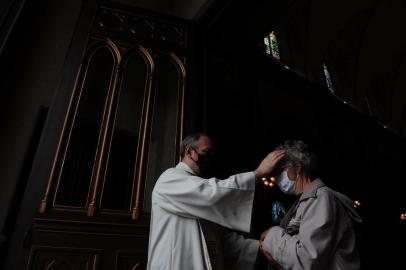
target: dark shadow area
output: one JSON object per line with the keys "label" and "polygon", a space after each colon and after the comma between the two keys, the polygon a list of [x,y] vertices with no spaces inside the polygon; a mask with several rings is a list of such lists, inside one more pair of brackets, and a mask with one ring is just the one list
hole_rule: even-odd
{"label": "dark shadow area", "polygon": [[5,260],[5,256],[9,247],[12,233],[14,228],[16,224],[17,217],[19,213],[22,200],[26,187],[29,176],[34,158],[43,129],[48,112],[48,108],[42,106],[38,115],[37,120],[35,124],[34,131],[31,137],[25,158],[22,170],[21,170],[16,189],[12,198],[12,206],[9,211],[4,228],[3,232],[6,238],[0,249],[0,268],[2,268]]}
{"label": "dark shadow area", "polygon": [[[358,210],[364,221],[357,229],[363,269],[388,269],[382,267],[402,265],[402,250],[394,246],[402,247],[405,240],[405,223],[399,218],[405,207],[403,181],[406,177],[404,167],[406,163],[406,141],[385,128],[370,116],[362,114],[332,95],[326,87],[318,84],[311,83],[264,54],[252,29],[257,26],[248,20],[240,19],[251,10],[243,9],[236,4],[227,8],[219,19],[215,20],[207,30],[207,55],[206,59],[207,83],[208,133],[213,137],[218,153],[218,173],[223,177],[234,173],[253,170],[264,156],[279,144],[288,139],[301,139],[313,146],[320,157],[323,165],[322,178],[327,185],[355,200],[359,200],[361,204]],[[253,224],[255,233],[259,236],[264,229],[272,225],[270,214],[270,205],[277,200],[283,200],[288,206],[291,201],[278,191],[263,186],[257,193]]]}

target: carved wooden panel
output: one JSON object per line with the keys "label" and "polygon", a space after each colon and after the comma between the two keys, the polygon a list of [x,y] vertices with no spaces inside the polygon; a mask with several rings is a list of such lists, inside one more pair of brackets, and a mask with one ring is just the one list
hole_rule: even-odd
{"label": "carved wooden panel", "polygon": [[94,270],[99,269],[99,263],[101,251],[92,249],[86,249],[62,247],[50,247],[32,246],[31,252],[28,267],[27,265],[27,270]]}
{"label": "carved wooden panel", "polygon": [[103,43],[100,43],[90,49],[84,64],[83,80],[82,85],[77,91],[75,109],[71,111],[70,119],[72,123],[69,132],[67,129],[66,149],[61,159],[60,172],[57,176],[56,190],[53,204],[58,205],[84,207],[86,206],[91,178],[94,169],[99,137],[108,94],[112,79],[114,68],[114,58],[110,48]]}
{"label": "carved wooden panel", "polygon": [[148,88],[148,78],[150,69],[146,54],[142,51],[138,49],[130,51],[125,55],[121,66],[122,74],[119,79],[117,100],[114,104],[114,108],[115,114],[109,152],[107,160],[106,173],[103,183],[102,190],[100,208],[105,209],[114,209],[131,211],[133,192],[138,179],[134,181],[136,174],[137,155],[140,151],[141,146],[138,142],[142,134],[141,126],[143,109],[143,103],[147,94]]}
{"label": "carved wooden panel", "polygon": [[175,165],[178,159],[177,149],[182,139],[183,129],[183,116],[186,70],[186,25],[182,22],[173,22],[167,19],[139,14],[132,11],[109,6],[101,5],[98,9],[84,54],[82,64],[77,73],[77,81],[72,93],[66,113],[64,126],[39,212],[46,213],[48,209],[81,213],[91,217],[103,212],[104,216],[123,215],[134,220],[138,220],[141,214],[150,212],[150,193],[159,174],[167,168]]}
{"label": "carved wooden panel", "polygon": [[111,7],[100,7],[99,15],[96,20],[95,28],[96,32],[101,33],[107,32],[119,39],[134,40],[141,43],[145,43],[146,41],[153,42],[162,42],[168,44],[184,46],[186,45],[186,30],[183,26],[159,19],[132,13],[121,10],[118,10]]}

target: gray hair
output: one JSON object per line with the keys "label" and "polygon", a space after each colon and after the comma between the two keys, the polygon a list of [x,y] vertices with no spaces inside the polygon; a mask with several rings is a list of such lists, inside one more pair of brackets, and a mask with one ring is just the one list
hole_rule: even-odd
{"label": "gray hair", "polygon": [[319,163],[318,158],[308,146],[303,141],[297,140],[287,140],[283,144],[279,146],[274,150],[285,150],[285,155],[279,163],[278,167],[292,167],[299,163],[302,165],[302,170],[301,175],[308,176],[313,181],[318,175],[319,167]]}
{"label": "gray hair", "polygon": [[204,133],[196,133],[185,137],[185,138],[182,142],[180,147],[180,151],[181,157],[182,159],[185,155],[186,149],[190,146],[195,149],[199,146],[198,145],[197,143],[200,138],[200,137],[205,136],[209,137]]}

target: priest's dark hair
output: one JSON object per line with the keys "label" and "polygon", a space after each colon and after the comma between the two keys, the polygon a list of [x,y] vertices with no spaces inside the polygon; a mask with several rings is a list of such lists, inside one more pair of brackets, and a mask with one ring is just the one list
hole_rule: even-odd
{"label": "priest's dark hair", "polygon": [[202,132],[200,132],[198,133],[192,134],[185,137],[181,144],[180,149],[180,154],[182,159],[185,155],[186,150],[190,145],[192,148],[196,148],[198,147],[197,143],[201,136],[207,136],[208,138],[208,135]]}

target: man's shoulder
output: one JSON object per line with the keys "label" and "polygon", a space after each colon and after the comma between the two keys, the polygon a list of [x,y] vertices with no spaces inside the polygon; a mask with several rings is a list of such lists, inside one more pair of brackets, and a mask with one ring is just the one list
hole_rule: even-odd
{"label": "man's shoulder", "polygon": [[329,203],[335,202],[335,194],[336,192],[332,189],[326,186],[324,186],[319,188],[318,189],[316,195],[316,199],[321,200],[319,201],[331,202]]}
{"label": "man's shoulder", "polygon": [[172,167],[165,170],[161,175],[161,176],[165,175],[178,174],[184,175],[188,175],[191,173],[189,173],[185,170],[182,168],[178,166],[174,167]]}
{"label": "man's shoulder", "polygon": [[317,189],[317,195],[328,196],[334,196],[335,191],[329,187],[327,186],[322,186]]}
{"label": "man's shoulder", "polygon": [[173,179],[176,174],[176,168],[174,167],[166,169],[164,172],[163,171],[156,181],[154,185],[153,192],[152,191],[153,197],[155,193],[157,188],[161,186],[163,184],[169,181],[171,180],[169,179]]}
{"label": "man's shoulder", "polygon": [[166,171],[165,169],[161,175],[173,173],[175,173],[179,170],[175,167],[170,167],[172,168],[167,168]]}
{"label": "man's shoulder", "polygon": [[169,177],[174,174],[179,173],[177,168],[176,167],[173,167],[169,168],[163,171],[159,177],[158,180],[160,180],[160,179]]}
{"label": "man's shoulder", "polygon": [[183,176],[187,176],[190,175],[189,173],[181,168],[177,167],[173,167],[166,169],[159,177],[157,181],[157,182],[162,181],[166,181],[175,178]]}

